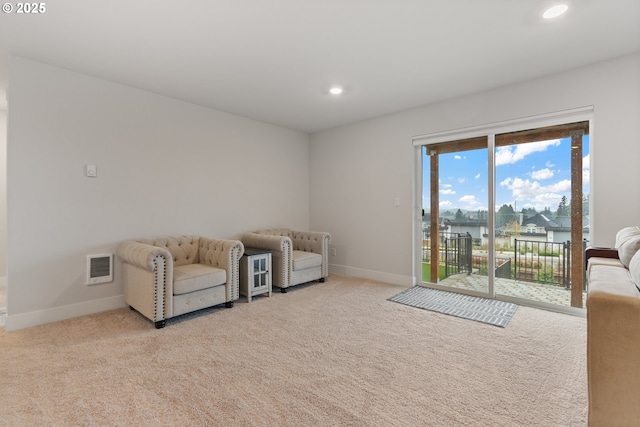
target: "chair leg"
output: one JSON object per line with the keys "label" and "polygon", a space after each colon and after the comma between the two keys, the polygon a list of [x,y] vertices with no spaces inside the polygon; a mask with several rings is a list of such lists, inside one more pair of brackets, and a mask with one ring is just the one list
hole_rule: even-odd
{"label": "chair leg", "polygon": [[161,329],[165,327],[166,323],[166,319],[163,319],[163,320],[155,322],[155,328],[157,329]]}
{"label": "chair leg", "polygon": [[234,304],[234,302],[232,301],[227,301],[225,304],[226,308],[232,308]]}

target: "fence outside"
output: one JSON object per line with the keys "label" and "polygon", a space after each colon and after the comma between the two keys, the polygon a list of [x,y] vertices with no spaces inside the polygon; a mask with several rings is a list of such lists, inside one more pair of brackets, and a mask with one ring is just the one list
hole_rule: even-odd
{"label": "fence outside", "polygon": [[553,284],[565,286],[566,288],[570,288],[570,260],[571,254],[570,245],[570,241],[560,243],[531,241],[515,239],[514,250],[514,277],[519,280],[547,284]]}
{"label": "fence outside", "polygon": [[[571,254],[571,248],[570,241],[559,243],[514,239],[513,251],[496,257],[495,277],[516,280],[520,281],[563,286],[569,289],[571,284],[570,270]],[[488,256],[474,255],[472,249],[472,238],[469,234],[441,233],[439,254],[440,260],[445,264],[445,276],[462,273],[488,275]],[[423,230],[423,247],[422,258],[423,262],[428,262],[430,258],[430,234],[428,230]],[[583,252],[588,242],[583,240]]]}

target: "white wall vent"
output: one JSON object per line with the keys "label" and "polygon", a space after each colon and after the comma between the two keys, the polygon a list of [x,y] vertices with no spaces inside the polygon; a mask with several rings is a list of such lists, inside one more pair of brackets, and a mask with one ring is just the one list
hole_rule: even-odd
{"label": "white wall vent", "polygon": [[87,273],[86,284],[91,285],[101,283],[109,282],[113,281],[113,254],[95,254],[93,255],[87,255]]}

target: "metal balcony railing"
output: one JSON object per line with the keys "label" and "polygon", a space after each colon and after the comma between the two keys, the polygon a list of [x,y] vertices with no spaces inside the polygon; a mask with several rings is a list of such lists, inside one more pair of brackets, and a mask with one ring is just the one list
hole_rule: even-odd
{"label": "metal balcony railing", "polygon": [[[559,243],[514,239],[513,250],[504,252],[504,256],[496,257],[495,277],[510,279],[526,282],[563,286],[569,289],[571,285],[570,269],[571,255],[571,248],[570,241]],[[445,277],[461,273],[487,275],[488,269],[488,256],[474,255],[472,246],[473,240],[469,233],[462,234],[454,233],[441,233],[439,238],[440,242],[439,256],[441,262],[445,267]],[[430,239],[429,230],[423,230],[423,237],[422,258],[423,262],[430,262]],[[589,243],[585,239],[583,245],[583,251]]]}

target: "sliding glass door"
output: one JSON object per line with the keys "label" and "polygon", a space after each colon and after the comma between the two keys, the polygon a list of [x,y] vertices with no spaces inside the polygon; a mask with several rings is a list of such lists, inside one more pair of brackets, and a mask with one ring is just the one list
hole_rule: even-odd
{"label": "sliding glass door", "polygon": [[471,294],[484,296],[489,295],[489,283],[486,271],[488,253],[488,215],[489,197],[487,173],[489,155],[486,137],[452,141],[434,146],[423,147],[423,204],[426,208],[424,212],[422,226],[423,257],[422,270],[422,280],[442,287],[463,290]]}
{"label": "sliding glass door", "polygon": [[583,251],[589,237],[588,203],[589,197],[589,120],[503,132],[488,132],[484,135],[455,139],[454,132],[451,139],[438,135],[435,142],[420,145],[420,183],[422,204],[420,237],[420,279],[424,286],[548,307],[583,308],[585,295],[583,281]]}

